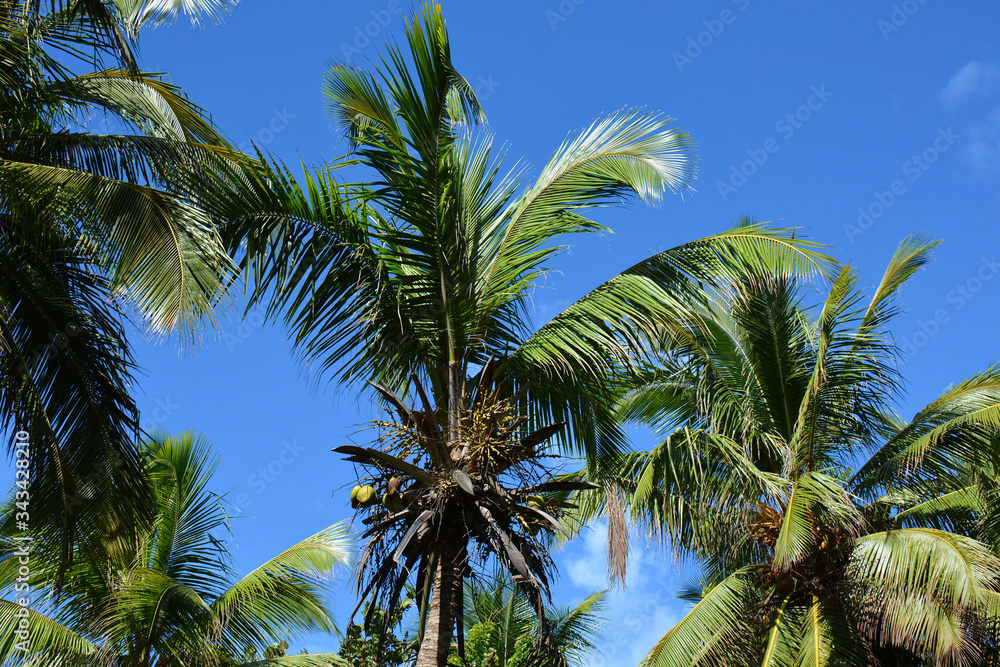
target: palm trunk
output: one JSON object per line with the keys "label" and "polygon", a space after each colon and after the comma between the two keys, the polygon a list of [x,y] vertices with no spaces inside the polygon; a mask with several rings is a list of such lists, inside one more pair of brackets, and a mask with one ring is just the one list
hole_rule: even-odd
{"label": "palm trunk", "polygon": [[454,631],[456,615],[461,612],[462,566],[460,562],[463,550],[459,538],[448,531],[442,531],[442,538],[439,544],[438,563],[432,588],[430,604],[425,632],[414,667],[446,667]]}

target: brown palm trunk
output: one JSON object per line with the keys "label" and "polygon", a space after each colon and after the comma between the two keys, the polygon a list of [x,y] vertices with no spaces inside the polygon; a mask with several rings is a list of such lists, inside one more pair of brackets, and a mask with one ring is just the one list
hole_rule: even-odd
{"label": "brown palm trunk", "polygon": [[446,667],[449,651],[452,641],[457,614],[461,612],[462,576],[462,566],[460,562],[463,551],[459,536],[447,534],[451,531],[442,531],[442,538],[439,544],[439,557],[432,590],[427,622],[424,635],[414,667]]}

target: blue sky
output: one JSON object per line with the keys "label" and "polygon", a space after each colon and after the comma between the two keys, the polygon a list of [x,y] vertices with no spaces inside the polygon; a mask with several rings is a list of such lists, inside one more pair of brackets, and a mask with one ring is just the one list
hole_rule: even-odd
{"label": "blue sky", "polygon": [[[919,231],[943,240],[932,265],[906,288],[910,315],[899,319],[894,334],[910,353],[904,366],[911,388],[900,409],[908,416],[949,386],[1000,360],[995,334],[1000,303],[1000,249],[996,234],[1000,199],[1000,6],[983,0],[958,3],[934,0],[765,3],[758,0],[716,0],[694,3],[614,3],[598,0],[512,0],[501,3],[444,2],[456,65],[477,90],[498,143],[509,146],[510,166],[521,157],[538,170],[571,130],[581,129],[599,115],[627,107],[648,107],[672,115],[696,140],[701,164],[696,194],[667,198],[658,209],[637,204],[600,212],[596,218],[618,234],[578,239],[533,301],[540,323],[594,286],[654,252],[724,229],[743,215],[780,220],[833,247],[835,257],[857,264],[869,285],[876,283],[893,249],[906,234]],[[350,515],[347,498],[353,470],[328,450],[344,442],[365,443],[364,423],[374,415],[370,396],[341,393],[295,361],[282,333],[251,317],[224,323],[194,354],[180,357],[174,345],[137,345],[144,426],[180,431],[191,427],[209,436],[223,457],[214,488],[240,500],[233,555],[245,572],[282,548]],[[222,24],[195,30],[183,23],[144,34],[141,55],[145,69],[168,72],[238,145],[251,140],[291,164],[319,165],[346,152],[324,114],[321,84],[324,71],[334,59],[364,66],[387,37],[400,37],[413,5],[390,0],[267,2],[244,0]],[[635,664],[684,610],[671,596],[681,581],[668,556],[639,541],[629,591],[614,594],[605,658],[607,664]],[[600,526],[558,555],[557,603],[570,604],[605,584]],[[337,613],[341,621],[355,599],[344,577]],[[336,644],[320,637],[302,644],[314,652]]]}

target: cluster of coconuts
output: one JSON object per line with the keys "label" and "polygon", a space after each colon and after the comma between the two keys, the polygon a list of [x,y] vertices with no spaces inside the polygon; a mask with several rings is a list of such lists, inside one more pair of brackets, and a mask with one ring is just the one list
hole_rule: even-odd
{"label": "cluster of coconuts", "polygon": [[[363,507],[369,507],[379,503],[378,492],[372,485],[357,485],[351,490],[350,501],[352,509]],[[381,502],[388,510],[395,513],[403,510],[404,506],[399,490],[403,483],[398,478],[392,477],[388,483],[388,491],[382,495]]]}

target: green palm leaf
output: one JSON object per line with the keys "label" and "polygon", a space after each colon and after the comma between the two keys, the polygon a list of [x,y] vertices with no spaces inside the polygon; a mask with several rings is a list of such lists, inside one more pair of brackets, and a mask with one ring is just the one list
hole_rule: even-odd
{"label": "green palm leaf", "polygon": [[351,544],[346,524],[336,524],[291,547],[260,566],[234,584],[220,595],[211,605],[214,614],[227,620],[225,631],[227,641],[235,645],[267,646],[268,638],[284,634],[288,638],[295,637],[297,633],[316,630],[329,632],[336,630],[320,596],[322,585],[319,577],[331,574],[335,568],[349,564],[351,557]]}
{"label": "green palm leaf", "polygon": [[17,647],[23,640],[15,634],[19,619],[17,615],[23,608],[13,601],[0,598],[0,663],[14,667],[26,667],[40,664],[37,659],[32,657],[44,651],[50,655],[45,664],[55,667],[60,667],[80,664],[81,659],[94,653],[98,649],[95,645],[71,629],[33,610],[28,610],[27,621],[29,631],[24,644],[28,648],[26,652]]}
{"label": "green palm leaf", "polygon": [[235,667],[331,667],[331,665],[348,665],[352,664],[338,656],[340,655],[330,653],[324,654],[309,654],[279,657],[246,663]]}
{"label": "green palm leaf", "polygon": [[1000,561],[987,546],[974,540],[947,532],[921,528],[909,528],[890,532],[867,535],[859,539],[848,566],[849,571],[862,590],[859,596],[870,617],[868,632],[875,634],[875,622],[883,623],[882,636],[915,652],[935,656],[938,660],[972,655],[975,650],[967,633],[962,630],[962,616],[965,610],[986,603],[988,595],[997,589]]}
{"label": "green palm leaf", "polygon": [[[236,271],[220,241],[217,224],[199,204],[220,188],[219,175],[248,161],[234,152],[204,113],[175,86],[154,75],[140,73],[135,57],[135,34],[128,17],[146,2],[90,0],[60,0],[50,3],[0,2],[0,60],[4,61],[0,122],[8,139],[0,165],[0,272],[4,277],[0,303],[0,420],[10,431],[27,430],[36,444],[32,473],[33,519],[62,527],[64,546],[57,559],[68,567],[75,534],[117,534],[123,543],[133,541],[151,504],[138,472],[135,445],[139,419],[130,395],[132,362],[122,323],[132,319],[159,336],[180,331],[182,340],[192,340],[206,319],[209,323]],[[147,136],[97,135],[86,131],[95,113],[111,113],[112,122]],[[216,3],[197,2],[206,10]]]}
{"label": "green palm leaf", "polygon": [[835,526],[855,535],[859,528],[860,513],[838,480],[820,472],[808,472],[797,479],[785,509],[782,526],[774,548],[774,567],[780,569],[790,569],[814,551],[815,543],[819,538],[814,529],[821,517],[825,526]]}
{"label": "green palm leaf", "polygon": [[641,663],[641,667],[688,667],[701,664],[722,664],[723,656],[718,651],[733,651],[733,655],[739,655],[733,648],[748,630],[741,618],[751,591],[748,578],[759,566],[740,569],[707,592],[702,598],[656,645]]}
{"label": "green palm leaf", "polygon": [[110,287],[130,301],[145,319],[151,331],[164,335],[179,326],[186,326],[186,334],[193,337],[198,319],[205,314],[211,316],[211,307],[221,296],[220,276],[231,275],[232,265],[211,222],[202,211],[159,190],[80,171],[27,163],[7,162],[0,169],[0,187],[23,198],[30,205],[44,206],[40,213],[45,216],[60,212],[85,221],[88,242],[92,244],[102,262],[114,266]]}
{"label": "green palm leaf", "polygon": [[[741,572],[744,596],[729,596],[712,615],[697,608],[662,640],[645,664],[787,665],[970,664],[994,653],[1000,637],[996,611],[1000,578],[995,502],[1000,458],[996,366],[949,390],[908,423],[893,415],[889,406],[901,384],[888,325],[899,311],[895,293],[926,262],[933,243],[918,236],[903,241],[868,303],[853,268],[839,269],[819,307],[809,306],[810,284],[794,274],[747,258],[740,270],[719,272],[708,294],[686,296],[691,314],[681,325],[665,326],[661,346],[621,392],[620,414],[668,436],[655,450],[625,455],[600,477],[605,489],[575,493],[577,525],[598,516],[626,515],[699,565],[709,586],[699,596],[710,611],[715,581],[729,582]],[[852,468],[863,451],[875,452],[856,473]],[[615,497],[624,498],[626,508],[616,511]]]}
{"label": "green palm leaf", "polygon": [[[144,664],[144,660],[193,665],[216,664],[223,658],[234,664],[252,648],[259,654],[281,639],[292,639],[306,632],[336,632],[327,604],[327,583],[336,565],[348,564],[351,544],[345,526],[338,524],[288,549],[235,583],[225,544],[213,535],[229,527],[219,498],[208,491],[208,483],[217,463],[204,440],[193,434],[148,442],[142,451],[143,471],[155,493],[157,511],[138,538],[113,540],[104,532],[81,537],[88,556],[75,559],[65,574],[66,585],[60,598],[53,595],[61,543],[55,527],[37,526],[31,533],[32,571],[28,583],[33,592],[29,601],[33,609],[48,610],[51,623],[40,619],[37,631],[44,640],[22,656],[27,664],[84,664],[70,660],[75,652],[96,663]],[[18,572],[17,543],[7,539],[0,557],[0,580],[10,584]],[[311,656],[264,664],[315,665],[327,657]],[[7,627],[16,608],[12,602],[5,607],[0,603],[0,625]],[[4,536],[15,534],[13,520],[3,523]]]}

